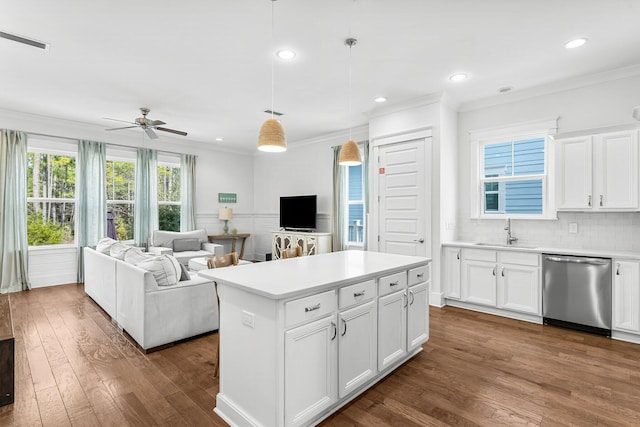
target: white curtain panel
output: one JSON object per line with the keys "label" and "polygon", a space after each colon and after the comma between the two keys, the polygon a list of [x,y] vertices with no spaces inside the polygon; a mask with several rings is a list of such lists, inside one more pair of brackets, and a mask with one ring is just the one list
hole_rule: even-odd
{"label": "white curtain panel", "polygon": [[135,194],[134,237],[135,245],[146,247],[151,233],[159,228],[158,209],[158,191],[157,168],[158,166],[156,150],[141,148],[137,148]]}
{"label": "white curtain panel", "polygon": [[333,251],[341,251],[346,248],[345,239],[345,212],[346,208],[345,193],[345,180],[344,167],[339,164],[339,159],[341,146],[332,147],[334,151],[333,160],[333,188],[332,211],[332,218]]}
{"label": "white curtain panel", "polygon": [[180,198],[181,196],[180,222],[180,229],[182,232],[189,231],[196,229],[196,204],[195,206],[196,155],[181,154],[181,167],[180,169],[181,179]]}

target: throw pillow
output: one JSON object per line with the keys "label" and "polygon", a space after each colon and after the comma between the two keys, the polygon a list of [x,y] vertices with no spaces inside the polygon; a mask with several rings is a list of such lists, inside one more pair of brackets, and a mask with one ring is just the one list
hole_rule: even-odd
{"label": "throw pillow", "polygon": [[105,238],[101,239],[98,243],[96,247],[96,251],[106,255],[110,255],[111,246],[118,241],[108,237]]}
{"label": "throw pillow", "polygon": [[156,284],[161,287],[177,285],[180,275],[180,271],[181,271],[179,262],[173,256],[167,255],[159,255],[139,263],[136,266],[152,273],[156,281]]}
{"label": "throw pillow", "polygon": [[154,257],[154,255],[144,252],[139,248],[134,247],[129,250],[125,252],[123,260],[128,263],[134,265]]}
{"label": "throw pillow", "polygon": [[182,264],[180,264],[181,271],[181,275],[179,281],[186,281],[191,279],[191,278],[186,266]]}
{"label": "throw pillow", "polygon": [[116,242],[111,245],[110,252],[109,251],[110,255],[111,256],[117,259],[122,260],[124,259],[125,255],[129,250],[133,249],[133,247],[120,242]]}
{"label": "throw pillow", "polygon": [[199,239],[193,238],[188,238],[186,239],[175,239],[173,242],[173,252],[194,251],[198,251],[202,248]]}

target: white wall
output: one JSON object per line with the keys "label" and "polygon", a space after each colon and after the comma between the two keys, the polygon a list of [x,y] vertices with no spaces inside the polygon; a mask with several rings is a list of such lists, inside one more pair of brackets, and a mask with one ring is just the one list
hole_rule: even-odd
{"label": "white wall", "polygon": [[[233,208],[234,219],[230,221],[230,228],[237,228],[239,232],[251,232],[253,224],[253,154],[239,154],[220,151],[216,148],[211,149],[202,143],[193,143],[186,139],[175,138],[162,134],[160,139],[151,141],[147,138],[143,139],[143,133],[139,130],[115,132],[105,132],[102,127],[76,122],[5,110],[0,110],[0,128],[10,129],[76,139],[85,139],[132,147],[142,146],[168,152],[192,154],[197,155],[196,200],[196,219],[198,228],[206,228],[210,234],[222,233],[223,224],[218,219],[218,208],[223,206],[217,202],[217,192],[237,193],[238,204],[227,205]],[[75,282],[77,265],[77,254],[73,248],[48,247],[39,247],[29,251],[29,274],[33,288]],[[252,239],[248,239],[245,258],[252,257],[253,253]]]}
{"label": "white wall", "polygon": [[[310,195],[318,195],[318,215],[317,232],[331,232],[330,216],[332,207],[333,153],[331,147],[343,144],[348,138],[346,131],[311,140],[293,142],[289,141],[287,151],[282,153],[266,153],[260,152],[254,156],[254,180],[253,184],[254,198],[254,233],[252,237],[255,246],[256,258],[262,260],[265,254],[271,252],[271,231],[279,229],[279,200],[281,196]],[[368,139],[367,127],[352,129],[352,140],[361,141]]]}
{"label": "white wall", "polygon": [[[454,238],[466,241],[478,241],[501,242],[505,236],[502,220],[480,219],[470,219],[470,162],[469,131],[508,125],[559,116],[559,133],[625,124],[636,123],[631,117],[632,106],[640,104],[640,76],[632,76],[499,105],[477,108],[459,113],[458,122],[459,181],[458,186],[458,226]],[[514,220],[512,226],[514,235],[519,238],[519,244],[549,247],[582,248],[595,248],[609,250],[640,250],[639,213],[559,213],[559,220],[536,221]],[[577,222],[579,231],[576,235],[568,233],[568,223]]]}

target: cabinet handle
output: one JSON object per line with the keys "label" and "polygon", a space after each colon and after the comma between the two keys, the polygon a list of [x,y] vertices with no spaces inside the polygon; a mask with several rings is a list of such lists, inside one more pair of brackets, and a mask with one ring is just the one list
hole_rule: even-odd
{"label": "cabinet handle", "polygon": [[305,312],[309,312],[314,311],[320,309],[320,303],[317,304],[313,306],[305,307]]}
{"label": "cabinet handle", "polygon": [[592,197],[590,194],[588,197],[588,206],[591,207],[592,205]]}
{"label": "cabinet handle", "polygon": [[457,259],[460,260],[460,251],[458,251],[457,254]]}
{"label": "cabinet handle", "polygon": [[505,276],[504,271],[504,267],[502,267],[501,270],[501,276],[504,277]]}
{"label": "cabinet handle", "polygon": [[394,281],[396,282],[391,282],[390,281],[389,286],[397,286],[399,283],[399,281]]}
{"label": "cabinet handle", "polygon": [[341,335],[342,336],[344,336],[346,334],[347,330],[347,322],[343,319],[345,318],[340,319],[342,320],[344,326],[344,330]]}
{"label": "cabinet handle", "polygon": [[600,195],[600,199],[599,204],[602,208],[603,205],[603,195]]}
{"label": "cabinet handle", "polygon": [[331,339],[332,342],[337,336],[337,326],[335,322],[331,321],[331,325],[333,328],[334,333]]}
{"label": "cabinet handle", "polygon": [[362,290],[362,291],[354,293],[353,295],[355,298],[360,297],[365,295],[365,290]]}
{"label": "cabinet handle", "polygon": [[495,275],[496,277],[496,270],[497,266],[494,266],[492,273],[494,277]]}
{"label": "cabinet handle", "polygon": [[415,297],[413,291],[409,291],[409,292],[411,299],[409,303],[409,305],[412,305],[414,303],[415,299]]}
{"label": "cabinet handle", "polygon": [[620,266],[618,262],[616,265],[616,275],[618,275],[619,277],[620,273],[619,268]]}
{"label": "cabinet handle", "polygon": [[405,292],[403,293],[404,303],[404,307],[406,308],[408,304],[408,300],[407,293]]}
{"label": "cabinet handle", "polygon": [[417,273],[417,278],[421,278],[424,277],[425,273],[419,273],[418,275]]}

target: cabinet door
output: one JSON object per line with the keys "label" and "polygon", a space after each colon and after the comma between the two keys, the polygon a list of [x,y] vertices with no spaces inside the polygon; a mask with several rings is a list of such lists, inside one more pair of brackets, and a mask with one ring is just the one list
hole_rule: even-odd
{"label": "cabinet door", "polygon": [[281,258],[282,251],[284,248],[283,235],[279,234],[274,234],[273,236],[273,240],[272,251],[273,259],[276,260]]}
{"label": "cabinet door", "polygon": [[338,355],[338,377],[339,397],[342,398],[373,377],[377,373],[376,362],[377,342],[376,301],[371,301],[340,313],[338,325],[339,332]]}
{"label": "cabinet door", "polygon": [[406,355],[406,313],[407,297],[406,290],[402,290],[379,298],[378,303],[378,370],[382,371]]}
{"label": "cabinet door", "polygon": [[287,426],[305,425],[312,418],[333,404],[337,399],[337,346],[337,327],[334,315],[290,330],[285,333],[285,421]]}
{"label": "cabinet door", "polygon": [[496,263],[492,263],[483,261],[467,260],[463,260],[462,265],[462,301],[495,307],[496,305],[496,273],[497,267]]}
{"label": "cabinet door", "polygon": [[634,332],[640,332],[640,263],[632,261],[614,261],[613,296],[613,328]]}
{"label": "cabinet door", "polygon": [[540,314],[541,310],[540,301],[541,290],[540,283],[540,271],[538,267],[510,264],[503,264],[499,266],[498,287],[498,307],[515,311],[533,314]]}
{"label": "cabinet door", "polygon": [[460,270],[461,262],[460,264],[461,248],[445,247],[444,249],[445,271],[445,298],[460,299],[461,295],[460,283],[460,276],[461,272]]}
{"label": "cabinet door", "polygon": [[637,131],[630,131],[599,135],[595,139],[594,152],[596,187],[597,191],[594,195],[594,203],[598,209],[638,209],[638,146]]}
{"label": "cabinet door", "polygon": [[594,205],[594,201],[592,189],[592,141],[590,136],[585,137],[575,138],[556,141],[557,145],[557,160],[556,165],[557,189],[557,208],[568,210],[588,210],[592,209]]}
{"label": "cabinet door", "polygon": [[305,242],[305,254],[303,255],[316,255],[317,253],[317,238],[313,236],[307,236]]}
{"label": "cabinet door", "polygon": [[409,353],[428,340],[429,336],[429,329],[428,325],[429,321],[428,284],[429,283],[425,282],[420,284],[410,287],[408,293],[407,334],[408,332],[407,344]]}

